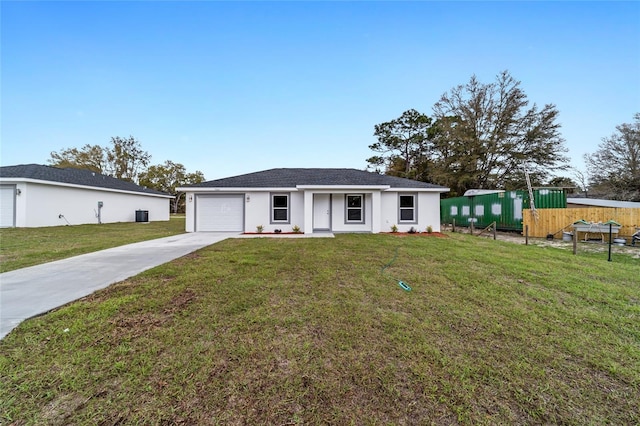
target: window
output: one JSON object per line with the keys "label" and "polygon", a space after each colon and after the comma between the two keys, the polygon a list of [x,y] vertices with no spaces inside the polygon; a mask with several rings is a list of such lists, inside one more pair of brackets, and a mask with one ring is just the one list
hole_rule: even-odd
{"label": "window", "polygon": [[409,223],[407,222],[416,223],[416,196],[412,194],[413,195],[399,195],[399,222]]}
{"label": "window", "polygon": [[359,195],[348,194],[346,197],[346,223],[364,223],[363,204],[363,195],[359,194]]}
{"label": "window", "polygon": [[289,223],[289,194],[272,194],[271,201],[271,223]]}

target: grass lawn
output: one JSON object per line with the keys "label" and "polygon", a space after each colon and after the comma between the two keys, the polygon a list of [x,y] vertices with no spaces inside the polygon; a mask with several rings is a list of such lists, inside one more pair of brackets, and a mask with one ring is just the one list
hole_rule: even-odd
{"label": "grass lawn", "polygon": [[65,226],[37,228],[0,228],[0,273],[78,255],[127,244],[184,233],[185,229],[185,220],[183,216],[174,216],[168,221],[141,223],[120,223]]}
{"label": "grass lawn", "polygon": [[[230,239],[144,273],[46,315],[26,321],[0,342],[0,423],[31,424],[446,424],[640,424],[640,269],[637,262],[613,263],[556,249],[519,245],[451,233],[448,238],[356,234],[327,239]],[[412,292],[401,290],[396,279],[410,284]]]}

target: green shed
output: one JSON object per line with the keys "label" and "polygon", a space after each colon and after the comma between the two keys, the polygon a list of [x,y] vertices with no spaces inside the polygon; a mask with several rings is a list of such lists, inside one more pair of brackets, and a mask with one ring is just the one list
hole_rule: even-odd
{"label": "green shed", "polygon": [[[523,209],[530,208],[529,196],[527,191],[519,190],[507,191],[469,190],[464,196],[445,199],[441,200],[441,224],[454,224],[467,227],[473,222],[475,228],[485,228],[495,221],[498,230],[513,231],[522,231]],[[546,208],[566,208],[566,194],[562,189],[554,188],[538,188],[533,191],[535,205],[537,209]]]}

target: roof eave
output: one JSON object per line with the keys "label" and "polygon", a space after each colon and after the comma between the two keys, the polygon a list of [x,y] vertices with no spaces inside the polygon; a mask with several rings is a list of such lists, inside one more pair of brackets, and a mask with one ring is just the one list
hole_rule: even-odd
{"label": "roof eave", "polygon": [[195,193],[210,192],[232,192],[236,193],[243,192],[272,192],[276,191],[281,192],[295,192],[299,189],[292,187],[215,187],[211,187],[180,187],[176,188],[176,191],[181,192],[191,192]]}
{"label": "roof eave", "polygon": [[433,188],[392,187],[388,185],[298,185],[295,187],[203,187],[180,187],[176,188],[176,192],[209,193],[213,192],[220,193],[263,192],[295,192],[308,190],[323,191],[370,191],[393,192],[415,192],[442,193],[449,192],[450,188],[437,187]]}
{"label": "roof eave", "polygon": [[431,192],[442,193],[449,192],[451,188],[443,188],[439,187],[433,188],[420,188],[400,187],[392,187],[388,189],[387,188],[386,192]]}
{"label": "roof eave", "polygon": [[6,177],[0,177],[0,182],[30,183],[34,183],[55,186],[59,186],[72,188],[97,190],[101,191],[122,193],[139,195],[156,197],[173,199],[175,197],[169,194],[146,193],[144,192],[119,189],[75,184],[45,180],[33,179],[34,178]]}
{"label": "roof eave", "polygon": [[391,187],[388,185],[297,185],[296,188],[303,190],[362,190],[379,190],[383,191],[388,189]]}

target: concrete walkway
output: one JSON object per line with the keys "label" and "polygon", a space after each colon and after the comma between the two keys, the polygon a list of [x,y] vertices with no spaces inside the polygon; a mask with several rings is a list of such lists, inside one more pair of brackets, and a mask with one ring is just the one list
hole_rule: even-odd
{"label": "concrete walkway", "polygon": [[25,319],[42,314],[113,284],[212,244],[237,235],[233,233],[189,233],[153,240],[131,244],[0,274],[0,340]]}

